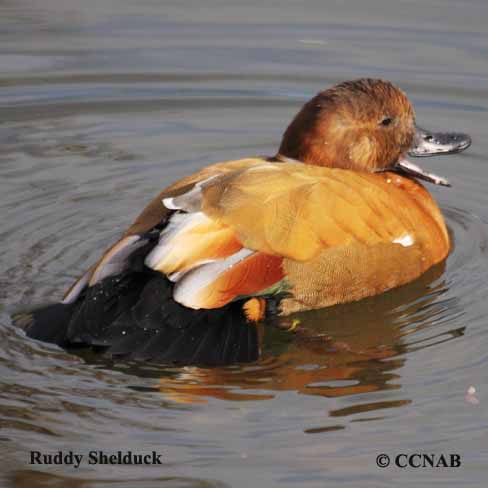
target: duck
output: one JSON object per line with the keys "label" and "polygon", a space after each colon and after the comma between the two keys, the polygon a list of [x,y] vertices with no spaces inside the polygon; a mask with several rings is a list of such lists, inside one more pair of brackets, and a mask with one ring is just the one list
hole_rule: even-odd
{"label": "duck", "polygon": [[462,151],[472,142],[467,135],[455,133],[431,133],[416,126],[413,107],[406,94],[388,80],[364,78],[339,84],[318,93],[303,106],[285,130],[278,152],[272,157],[253,157],[212,164],[166,187],[155,197],[116,242],[66,292],[59,302],[14,314],[14,322],[32,339],[53,343],[70,350],[90,349],[112,357],[192,365],[216,365],[255,361],[260,354],[258,325],[270,317],[285,317],[301,312],[364,299],[409,283],[446,259],[452,245],[442,212],[422,182],[448,187],[450,182],[413,164],[406,155],[421,156]]}

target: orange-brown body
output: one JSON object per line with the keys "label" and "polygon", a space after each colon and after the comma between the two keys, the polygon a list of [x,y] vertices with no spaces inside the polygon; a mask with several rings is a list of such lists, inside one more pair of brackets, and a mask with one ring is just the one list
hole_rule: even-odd
{"label": "orange-brown body", "polygon": [[447,257],[451,245],[442,214],[431,195],[416,178],[447,186],[448,181],[428,173],[404,158],[417,135],[413,109],[405,94],[387,81],[365,79],[344,83],[323,92],[308,101],[286,129],[277,155],[267,158],[250,158],[213,164],[168,186],[147,206],[117,242],[67,291],[62,302],[23,318],[24,326],[30,336],[64,345],[81,344],[104,346],[112,353],[175,361],[223,363],[255,359],[259,353],[257,331],[247,323],[261,320],[270,309],[282,315],[359,300],[408,283]]}
{"label": "orange-brown body", "polygon": [[[269,284],[257,268],[244,282],[234,277],[236,290],[215,298],[209,308],[220,306],[241,295],[251,295],[252,283],[258,281],[255,293],[284,278],[289,296],[281,301],[281,312],[286,314],[300,310],[323,307],[355,300],[380,293],[413,280],[446,257],[449,251],[449,238],[441,212],[424,186],[412,179],[389,172],[375,174],[310,166],[297,163],[279,163],[256,158],[214,164],[169,187],[150,203],[125,234],[123,238],[149,230],[170,212],[162,203],[164,199],[186,193],[197,183],[210,179],[209,185],[203,189],[202,210],[211,220],[204,228],[205,233],[220,227],[213,241],[220,246],[216,253],[223,257],[227,246],[229,255],[244,247],[256,250],[273,258],[273,275]],[[201,238],[189,238],[175,246],[180,257],[186,250],[188,259],[201,260]],[[162,270],[167,274],[181,270],[182,263],[175,265]],[[221,292],[223,285],[215,287]]]}

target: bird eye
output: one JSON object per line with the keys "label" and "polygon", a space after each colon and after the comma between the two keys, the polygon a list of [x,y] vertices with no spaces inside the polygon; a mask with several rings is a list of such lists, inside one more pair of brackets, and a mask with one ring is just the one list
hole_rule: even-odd
{"label": "bird eye", "polygon": [[393,121],[393,118],[391,117],[385,117],[380,121],[380,125],[385,126],[385,127],[390,125]]}

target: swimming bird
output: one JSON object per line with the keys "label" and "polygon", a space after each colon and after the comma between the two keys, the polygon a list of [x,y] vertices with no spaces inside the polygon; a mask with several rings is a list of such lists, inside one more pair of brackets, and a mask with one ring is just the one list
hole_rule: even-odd
{"label": "swimming bird", "polygon": [[321,92],[305,104],[286,129],[276,156],[248,158],[213,164],[168,186],[147,206],[117,242],[66,292],[61,302],[15,315],[14,320],[30,337],[68,347],[91,347],[115,356],[191,364],[223,364],[256,359],[260,352],[255,324],[270,314],[285,316],[300,311],[327,307],[372,296],[408,283],[448,256],[451,241],[441,211],[420,180],[448,187],[448,180],[425,171],[405,158],[410,151],[415,155],[459,151],[470,145],[469,137],[460,134],[431,136],[426,130],[416,128],[413,107],[404,92],[386,80],[362,79],[345,82]]}

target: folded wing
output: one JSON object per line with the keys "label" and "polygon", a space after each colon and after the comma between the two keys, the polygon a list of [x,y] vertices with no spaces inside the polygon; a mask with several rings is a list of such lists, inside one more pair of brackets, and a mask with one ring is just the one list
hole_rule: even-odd
{"label": "folded wing", "polygon": [[[307,308],[356,299],[396,286],[412,279],[446,256],[449,249],[449,239],[439,210],[427,191],[417,182],[391,174],[371,174],[292,163],[272,163],[262,159],[248,159],[212,165],[164,190],[145,210],[123,237],[66,296],[71,302],[84,286],[91,286],[104,278],[122,272],[135,254],[146,252],[144,262],[146,266],[167,276],[174,282],[173,299],[188,308],[218,308],[238,298],[265,295],[287,290],[299,304],[294,304],[294,309]],[[147,234],[161,228],[157,244]],[[402,271],[401,262],[408,262],[411,273]],[[377,272],[384,263],[383,273]]]}
{"label": "folded wing", "polygon": [[[412,247],[414,259],[423,261],[416,275],[445,256],[448,249],[447,233],[441,219],[431,217],[433,201],[421,185],[402,178],[392,181],[392,176],[368,174],[289,163],[270,163],[263,161],[204,178],[182,195],[163,199],[163,205],[176,211],[161,234],[159,243],[146,258],[146,265],[167,275],[175,282],[174,299],[190,308],[217,308],[237,298],[271,293],[277,289],[299,288],[292,278],[299,275],[301,280],[308,280],[302,271],[324,256],[336,256],[329,250],[360,250],[358,261],[362,266],[369,255],[376,256],[378,249],[398,250],[399,260],[404,253],[402,249]],[[419,225],[419,219],[431,219],[426,225]],[[333,270],[339,280],[344,279],[339,270]],[[388,280],[393,287],[402,280]],[[437,249],[429,244],[438,241]],[[312,291],[319,295],[320,288]]]}

